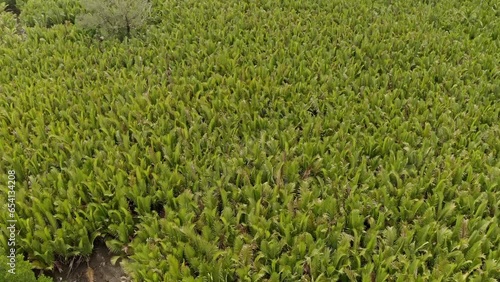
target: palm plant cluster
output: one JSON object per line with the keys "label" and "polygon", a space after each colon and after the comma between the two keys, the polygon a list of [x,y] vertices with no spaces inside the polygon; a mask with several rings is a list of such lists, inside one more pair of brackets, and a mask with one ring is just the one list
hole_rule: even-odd
{"label": "palm plant cluster", "polygon": [[[499,4],[493,1],[314,0],[246,0],[152,1],[151,22],[129,38],[97,40],[91,32],[66,21],[26,25],[24,36],[17,34],[13,15],[0,13],[0,149],[0,171],[16,170],[16,196],[19,251],[26,255],[34,268],[49,270],[73,257],[91,255],[95,240],[104,239],[134,281],[493,281],[500,277],[500,105]],[[0,230],[0,248],[7,247],[7,230]],[[0,200],[7,200],[7,189],[0,190]],[[0,218],[3,223],[8,215],[2,212]],[[58,1],[43,1],[45,6]]]}

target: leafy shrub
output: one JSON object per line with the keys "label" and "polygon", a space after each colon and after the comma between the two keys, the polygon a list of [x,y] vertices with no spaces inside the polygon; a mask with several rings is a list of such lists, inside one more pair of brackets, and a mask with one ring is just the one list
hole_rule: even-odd
{"label": "leafy shrub", "polygon": [[143,27],[151,11],[151,4],[145,0],[90,0],[81,2],[86,12],[86,13],[78,17],[78,23],[84,28],[97,30],[107,36],[116,36],[122,39],[131,35],[132,31]]}

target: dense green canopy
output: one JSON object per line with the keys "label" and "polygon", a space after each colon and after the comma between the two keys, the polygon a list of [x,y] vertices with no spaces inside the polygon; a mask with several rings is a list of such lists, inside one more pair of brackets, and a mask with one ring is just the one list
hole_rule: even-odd
{"label": "dense green canopy", "polygon": [[[116,255],[126,258],[125,268],[134,281],[442,281],[492,281],[500,276],[500,68],[500,6],[496,1],[312,0],[182,0],[154,1],[149,24],[124,41],[95,37],[93,32],[79,28],[70,21],[50,26],[24,23],[25,34],[20,34],[13,15],[0,13],[0,187],[6,187],[8,170],[15,170],[17,235],[18,253],[26,253],[35,268],[47,269],[74,256],[91,254],[95,240],[102,238]],[[0,247],[7,246],[8,230],[0,230]],[[8,202],[8,188],[1,188],[0,202]],[[1,211],[0,219],[3,223],[9,214]]]}

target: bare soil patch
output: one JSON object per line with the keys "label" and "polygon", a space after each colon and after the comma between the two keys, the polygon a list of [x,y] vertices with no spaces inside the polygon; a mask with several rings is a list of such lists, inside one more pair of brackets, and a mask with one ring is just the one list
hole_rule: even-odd
{"label": "bare soil patch", "polygon": [[96,242],[93,253],[88,259],[82,258],[73,260],[73,262],[66,265],[62,265],[61,268],[62,272],[56,271],[52,276],[54,277],[54,281],[59,282],[127,282],[131,281],[126,275],[119,264],[120,260],[114,265],[110,262],[113,255],[107,248],[103,242]]}

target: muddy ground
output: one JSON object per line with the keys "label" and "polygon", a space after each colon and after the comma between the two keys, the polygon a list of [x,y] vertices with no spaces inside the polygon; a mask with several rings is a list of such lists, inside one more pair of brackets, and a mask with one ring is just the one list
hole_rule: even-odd
{"label": "muddy ground", "polygon": [[112,256],[114,256],[103,243],[97,243],[94,248],[94,252],[88,259],[82,258],[73,260],[72,264],[63,265],[59,266],[61,271],[56,270],[51,276],[53,276],[55,282],[127,282],[132,281],[125,274],[120,265],[120,260],[113,266],[110,261]]}

